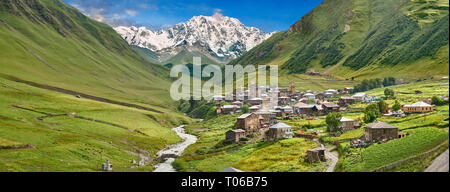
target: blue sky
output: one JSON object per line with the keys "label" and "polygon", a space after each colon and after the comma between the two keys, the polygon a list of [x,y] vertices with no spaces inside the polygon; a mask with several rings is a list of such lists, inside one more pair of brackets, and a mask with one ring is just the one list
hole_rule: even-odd
{"label": "blue sky", "polygon": [[113,25],[134,25],[151,27],[156,29],[171,26],[189,20],[191,17],[201,15],[209,16],[219,12],[225,16],[233,17],[238,19],[247,26],[257,27],[267,32],[286,30],[304,15],[320,4],[323,0],[244,0],[230,0],[226,1],[220,0],[62,0],[95,19]]}

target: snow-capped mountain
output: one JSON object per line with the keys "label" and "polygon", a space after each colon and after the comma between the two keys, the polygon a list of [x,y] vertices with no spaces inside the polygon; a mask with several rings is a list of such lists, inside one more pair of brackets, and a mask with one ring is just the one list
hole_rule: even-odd
{"label": "snow-capped mountain", "polygon": [[270,37],[273,33],[266,33],[259,29],[254,27],[247,27],[241,23],[238,19],[228,17],[217,14],[213,16],[196,16],[192,18],[187,22],[178,24],[170,28],[155,31],[142,27],[137,28],[133,26],[129,27],[121,26],[113,28],[131,45],[148,49],[160,55],[160,60],[166,60],[184,50],[192,52],[200,53],[213,59],[221,63],[227,62],[240,56],[265,40]]}

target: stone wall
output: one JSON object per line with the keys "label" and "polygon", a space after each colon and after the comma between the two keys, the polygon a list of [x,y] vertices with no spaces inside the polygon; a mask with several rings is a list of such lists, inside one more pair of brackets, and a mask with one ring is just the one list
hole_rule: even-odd
{"label": "stone wall", "polygon": [[416,156],[403,160],[399,161],[395,163],[384,166],[374,170],[371,172],[379,172],[389,170],[402,165],[409,162],[419,159],[427,157],[432,155],[437,152],[441,149],[445,147],[446,147],[447,141],[446,142],[431,150],[422,154]]}

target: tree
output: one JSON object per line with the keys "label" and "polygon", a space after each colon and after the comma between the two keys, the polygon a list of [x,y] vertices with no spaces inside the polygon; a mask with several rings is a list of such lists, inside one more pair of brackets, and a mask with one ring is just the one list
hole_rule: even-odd
{"label": "tree", "polygon": [[365,114],[363,118],[364,122],[367,123],[371,123],[375,121],[378,117],[374,111],[370,111],[366,113]]}
{"label": "tree", "polygon": [[384,90],[384,92],[386,99],[393,98],[395,97],[395,93],[394,90],[387,88]]}
{"label": "tree", "polygon": [[342,122],[340,121],[342,117],[343,116],[339,113],[329,113],[326,117],[327,131],[330,132],[341,132],[341,126]]}
{"label": "tree", "polygon": [[383,100],[382,100],[378,102],[378,106],[380,114],[380,115],[388,112],[389,110],[388,104]]}
{"label": "tree", "polygon": [[363,119],[365,123],[370,123],[374,122],[377,118],[381,116],[379,105],[379,103],[372,103],[365,108],[364,115]]}
{"label": "tree", "polygon": [[433,96],[431,100],[431,103],[432,105],[441,106],[446,104],[443,100],[436,96]]}
{"label": "tree", "polygon": [[242,112],[245,113],[249,113],[250,111],[250,109],[248,105],[243,105],[242,108]]}
{"label": "tree", "polygon": [[382,86],[388,87],[386,86],[391,86],[396,84],[396,79],[393,77],[387,77],[385,79],[384,77],[382,84],[384,85]]}
{"label": "tree", "polygon": [[401,108],[402,107],[399,101],[397,100],[395,100],[395,102],[393,106],[392,107],[393,111],[399,111]]}

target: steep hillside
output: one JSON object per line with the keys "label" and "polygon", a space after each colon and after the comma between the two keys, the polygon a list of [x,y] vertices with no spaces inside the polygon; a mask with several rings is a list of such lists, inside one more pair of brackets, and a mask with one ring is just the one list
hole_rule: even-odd
{"label": "steep hillside", "polygon": [[0,6],[0,171],[41,171],[101,171],[101,164],[108,160],[114,165],[114,171],[152,171],[157,152],[168,145],[180,142],[180,138],[170,129],[178,125],[190,123],[191,119],[175,111],[176,106],[169,96],[170,82],[167,69],[161,66],[150,64],[141,57],[109,26],[90,19],[71,7],[58,0],[1,0]]}
{"label": "steep hillside", "polygon": [[170,82],[166,79],[168,72],[161,67],[148,63],[127,45],[113,29],[107,25],[90,19],[71,7],[58,0],[6,0],[0,2],[0,56],[2,60],[0,61],[2,78],[10,76],[25,80],[81,92],[88,94],[148,105],[162,110],[173,103],[167,95]]}
{"label": "steep hillside", "polygon": [[[231,64],[280,65],[283,73],[303,73],[308,71],[312,68],[320,72],[325,72],[345,78],[357,77],[362,78],[367,78],[375,76],[386,76],[390,75],[398,77],[409,78],[426,77],[436,75],[448,75],[449,15],[448,10],[449,5],[448,0],[351,0],[347,1],[339,0],[327,0],[302,18],[287,31],[278,33],[241,57],[231,62]],[[392,71],[388,69],[396,69]]]}

